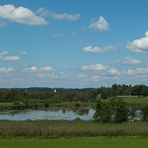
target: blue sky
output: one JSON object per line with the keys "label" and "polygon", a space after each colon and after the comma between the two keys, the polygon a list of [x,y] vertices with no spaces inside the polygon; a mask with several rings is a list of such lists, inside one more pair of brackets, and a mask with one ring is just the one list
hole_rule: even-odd
{"label": "blue sky", "polygon": [[88,0],[83,1],[69,0],[47,0],[20,0],[2,0],[0,3],[0,87],[30,87],[34,86],[43,87],[69,87],[73,88],[109,86],[115,83],[122,84],[148,84],[148,60],[147,56],[148,52],[148,19],[147,12],[148,0]]}

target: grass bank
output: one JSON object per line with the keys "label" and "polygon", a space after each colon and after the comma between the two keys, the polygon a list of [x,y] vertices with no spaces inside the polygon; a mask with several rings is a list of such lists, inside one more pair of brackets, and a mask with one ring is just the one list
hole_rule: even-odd
{"label": "grass bank", "polygon": [[62,108],[77,109],[86,109],[93,108],[95,107],[95,103],[89,102],[62,102],[55,103],[53,102],[45,104],[44,102],[30,102],[26,104],[22,102],[0,102],[0,112],[7,112],[11,111],[10,112],[18,110],[33,109],[45,109],[58,108]]}
{"label": "grass bank", "polygon": [[119,124],[113,124],[109,123],[107,124],[95,123],[91,121],[41,121],[24,121],[18,122],[10,121],[0,121],[0,136],[3,137],[41,137],[45,138],[46,137],[50,138],[69,137],[88,137],[109,136],[109,137],[116,136],[148,136],[148,123],[142,122],[130,122]]}
{"label": "grass bank", "polygon": [[55,148],[120,148],[126,148],[124,147],[131,148],[147,148],[148,144],[148,138],[137,138],[139,137],[134,138],[134,137],[121,138],[117,137],[119,138],[81,138],[71,139],[73,138],[67,139],[0,139],[0,147],[3,148],[50,148],[48,147]]}

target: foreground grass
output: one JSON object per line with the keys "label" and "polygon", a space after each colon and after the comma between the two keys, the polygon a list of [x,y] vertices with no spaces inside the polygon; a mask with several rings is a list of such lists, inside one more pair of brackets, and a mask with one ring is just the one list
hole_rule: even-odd
{"label": "foreground grass", "polygon": [[116,136],[148,136],[148,123],[142,122],[130,122],[119,124],[112,124],[110,123],[106,124],[96,123],[89,121],[39,121],[20,121],[22,122],[16,121],[17,122],[11,121],[0,121],[0,136],[3,137],[40,137],[44,138],[46,137],[50,138],[65,137],[88,137],[109,136],[109,137]]}
{"label": "foreground grass", "polygon": [[63,139],[0,139],[0,148],[120,148],[118,147],[123,148],[147,148],[148,144],[148,138],[140,138],[129,137],[125,138],[89,138]]}

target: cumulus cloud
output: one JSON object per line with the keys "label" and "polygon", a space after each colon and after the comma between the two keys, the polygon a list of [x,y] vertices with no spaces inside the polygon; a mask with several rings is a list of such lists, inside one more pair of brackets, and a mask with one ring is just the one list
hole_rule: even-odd
{"label": "cumulus cloud", "polygon": [[66,79],[70,77],[70,75],[64,72],[55,70],[53,67],[49,66],[38,67],[36,66],[29,66],[31,67],[26,67],[24,70],[27,72],[31,73],[32,76],[38,78],[43,79],[47,78],[48,79],[54,79],[59,80]]}
{"label": "cumulus cloud", "polygon": [[49,79],[61,80],[69,78],[71,76],[68,74],[63,72],[53,71],[47,71],[49,72],[45,71],[38,71],[38,73],[33,73],[32,76],[35,77],[42,79],[46,79],[44,78]]}
{"label": "cumulus cloud", "polygon": [[111,68],[108,66],[100,64],[95,64],[97,65],[86,65],[81,67],[81,70],[86,71],[95,71],[100,72],[104,75],[107,75],[116,76],[120,75],[120,73],[117,69]]}
{"label": "cumulus cloud", "polygon": [[46,66],[44,67],[40,67],[40,70],[43,71],[53,71],[53,68],[50,66]]}
{"label": "cumulus cloud", "polygon": [[57,73],[53,73],[53,76],[52,74],[51,78],[60,80],[70,78],[70,75],[66,73],[62,72],[55,72]]}
{"label": "cumulus cloud", "polygon": [[142,62],[140,60],[134,59],[130,57],[126,57],[123,63],[126,64],[133,65],[140,64]]}
{"label": "cumulus cloud", "polygon": [[109,73],[111,74],[107,73],[106,75],[96,74],[79,74],[77,77],[79,81],[88,82],[100,82],[103,81],[101,82],[105,81],[119,79],[118,75],[116,75]]}
{"label": "cumulus cloud", "polygon": [[0,74],[7,74],[11,72],[14,72],[16,70],[14,68],[8,67],[10,68],[0,67]]}
{"label": "cumulus cloud", "polygon": [[46,20],[45,19],[41,17],[36,15],[34,12],[27,8],[23,7],[17,7],[17,9],[14,5],[10,4],[6,4],[8,5],[0,5],[0,18],[4,20],[11,21],[23,24],[34,25],[42,25],[47,24]]}
{"label": "cumulus cloud", "polygon": [[131,42],[129,42],[127,46],[131,51],[136,52],[148,51],[148,30],[146,33],[145,31],[145,36],[141,38],[135,40]]}
{"label": "cumulus cloud", "polygon": [[108,31],[109,29],[109,24],[108,23],[103,16],[100,16],[98,20],[93,22],[89,25],[89,28],[91,28],[96,31]]}
{"label": "cumulus cloud", "polygon": [[25,71],[34,72],[49,72],[53,71],[53,68],[50,66],[39,67],[35,66],[30,66],[32,67],[27,67],[26,66]]}
{"label": "cumulus cloud", "polygon": [[20,57],[15,55],[9,55],[7,51],[2,51],[4,52],[0,52],[0,61],[14,62],[20,60]]}
{"label": "cumulus cloud", "polygon": [[45,8],[40,8],[37,12],[40,16],[44,16],[59,20],[64,20],[75,21],[79,19],[80,19],[80,14],[76,14],[62,13],[50,12]]}
{"label": "cumulus cloud", "polygon": [[112,46],[110,45],[107,46],[101,47],[94,46],[96,47],[91,46],[87,46],[82,49],[83,51],[93,53],[103,53],[114,50],[116,49]]}
{"label": "cumulus cloud", "polygon": [[148,68],[146,67],[141,67],[143,68],[129,69],[126,71],[125,72],[126,75],[133,76],[139,76],[148,75]]}
{"label": "cumulus cloud", "polygon": [[108,73],[113,76],[117,76],[121,74],[120,73],[117,69],[112,68],[108,70]]}
{"label": "cumulus cloud", "polygon": [[85,70],[89,71],[93,70],[94,71],[103,71],[108,69],[108,67],[104,65],[100,64],[95,64],[97,65],[86,65],[81,67],[81,70]]}
{"label": "cumulus cloud", "polygon": [[26,71],[34,72],[38,71],[38,67],[34,66],[30,66],[32,67],[26,67],[25,70]]}

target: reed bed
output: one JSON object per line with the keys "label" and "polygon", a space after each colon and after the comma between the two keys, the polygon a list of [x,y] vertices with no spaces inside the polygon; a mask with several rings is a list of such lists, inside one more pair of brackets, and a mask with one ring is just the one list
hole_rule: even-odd
{"label": "reed bed", "polygon": [[3,137],[46,137],[50,138],[67,137],[87,137],[108,136],[148,136],[148,123],[144,122],[130,122],[119,124],[114,124],[110,123],[106,124],[97,123],[92,121],[20,121],[0,121],[0,136]]}

